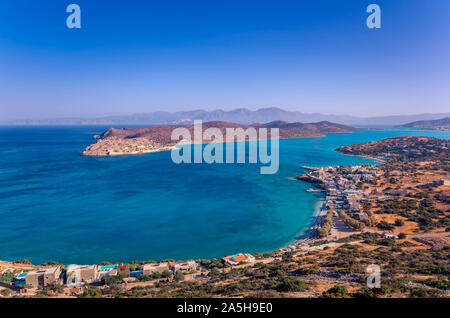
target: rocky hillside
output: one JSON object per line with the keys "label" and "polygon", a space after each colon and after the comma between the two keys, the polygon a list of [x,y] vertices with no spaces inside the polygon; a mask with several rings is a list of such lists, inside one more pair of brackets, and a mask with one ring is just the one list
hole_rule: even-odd
{"label": "rocky hillside", "polygon": [[395,137],[376,141],[345,146],[337,148],[336,151],[346,154],[387,158],[391,158],[402,157],[407,159],[416,158],[423,158],[436,155],[449,157],[450,148],[450,144],[449,140],[427,137],[419,137],[406,136],[402,137]]}
{"label": "rocky hillside", "polygon": [[[327,133],[345,133],[357,130],[357,128],[333,123],[326,121],[315,123],[290,123],[282,121],[276,121],[264,124],[254,124],[249,126],[245,125],[219,121],[204,122],[202,125],[203,130],[210,128],[219,128],[224,136],[227,128],[241,128],[246,129],[251,127],[258,128],[279,128],[280,138],[320,137]],[[119,129],[111,128],[101,134],[95,137],[99,139],[103,139],[111,137],[130,138],[144,137],[163,145],[175,143],[171,139],[171,134],[174,129],[180,127],[187,128],[193,137],[194,129],[194,125],[171,125],[169,126],[154,126],[142,128],[127,128]]]}
{"label": "rocky hillside", "polygon": [[450,130],[450,117],[440,119],[436,120],[427,120],[411,122],[401,126],[402,127],[406,128],[410,128],[426,130]]}

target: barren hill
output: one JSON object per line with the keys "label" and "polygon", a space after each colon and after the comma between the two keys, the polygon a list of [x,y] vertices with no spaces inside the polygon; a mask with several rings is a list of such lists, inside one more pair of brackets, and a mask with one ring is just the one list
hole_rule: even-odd
{"label": "barren hill", "polygon": [[[203,130],[210,128],[219,128],[224,135],[227,128],[239,128],[246,129],[251,127],[258,128],[279,128],[280,138],[291,138],[314,137],[319,137],[326,133],[344,133],[354,131],[359,129],[347,126],[324,121],[316,123],[289,123],[282,121],[276,121],[264,124],[254,124],[249,126],[235,123],[219,121],[211,121],[202,124]],[[171,125],[167,126],[154,126],[142,128],[127,128],[119,129],[111,128],[95,137],[99,139],[104,139],[109,137],[130,138],[144,137],[161,144],[171,144],[175,143],[171,139],[171,133],[176,128],[183,127],[188,129],[193,137],[194,125]]]}

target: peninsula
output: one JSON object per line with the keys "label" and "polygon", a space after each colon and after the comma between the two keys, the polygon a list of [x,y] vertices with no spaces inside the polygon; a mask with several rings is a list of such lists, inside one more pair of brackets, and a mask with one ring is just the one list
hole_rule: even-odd
{"label": "peninsula", "polygon": [[[192,135],[194,131],[194,125],[172,125],[168,126],[153,126],[141,128],[123,128],[121,129],[111,128],[98,135],[94,136],[97,142],[87,147],[81,154],[87,156],[107,156],[129,154],[139,154],[162,151],[171,150],[177,141],[171,140],[171,134],[174,129],[182,127],[188,129]],[[346,133],[360,129],[348,126],[325,121],[314,123],[290,123],[282,121],[275,121],[265,124],[257,123],[249,126],[240,124],[220,121],[211,121],[202,123],[202,129],[217,128],[224,134],[227,128],[237,129],[260,128],[278,128],[280,139],[292,138],[321,137],[328,133]]]}

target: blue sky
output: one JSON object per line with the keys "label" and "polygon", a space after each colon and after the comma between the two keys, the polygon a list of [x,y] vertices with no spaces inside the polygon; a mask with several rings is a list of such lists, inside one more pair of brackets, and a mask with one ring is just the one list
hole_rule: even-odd
{"label": "blue sky", "polygon": [[[364,116],[450,111],[450,0],[382,0],[236,1],[184,1],[62,0],[1,0],[0,5],[0,118],[5,119],[79,116],[83,117],[135,113],[165,110],[170,111],[198,109],[230,109],[242,107],[253,109],[274,106],[290,110]],[[366,27],[366,6],[372,3],[380,4],[382,12],[382,29],[371,30]],[[66,28],[66,6],[72,2],[80,5],[82,12],[82,29]]]}

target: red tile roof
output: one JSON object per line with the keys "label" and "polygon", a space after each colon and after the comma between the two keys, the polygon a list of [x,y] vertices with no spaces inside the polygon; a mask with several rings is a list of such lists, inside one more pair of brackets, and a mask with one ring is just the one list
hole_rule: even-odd
{"label": "red tile roof", "polygon": [[247,260],[248,259],[246,255],[242,254],[243,255],[239,255],[232,258],[235,262],[239,263]]}

